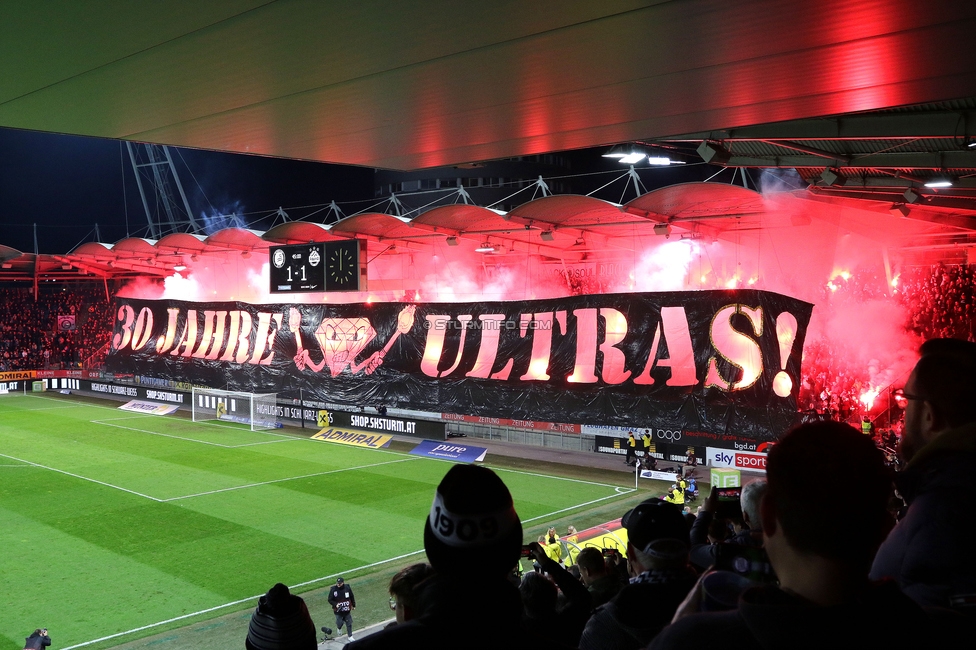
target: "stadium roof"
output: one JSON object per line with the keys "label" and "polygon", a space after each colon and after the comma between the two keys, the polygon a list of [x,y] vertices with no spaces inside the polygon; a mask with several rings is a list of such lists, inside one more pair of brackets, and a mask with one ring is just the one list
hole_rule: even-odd
{"label": "stadium roof", "polygon": [[[223,0],[203,3],[155,2],[16,3],[6,8],[0,60],[0,122],[2,126],[386,168],[413,169],[689,134],[705,134],[743,127],[973,97],[976,86],[976,59],[972,55],[972,36],[976,29],[976,3],[953,0],[837,0],[823,4],[790,0],[644,0],[497,2],[426,0],[422,3]],[[757,144],[736,150],[748,159],[783,154],[782,147]],[[829,142],[810,147],[832,151]]]}
{"label": "stadium roof", "polygon": [[[233,228],[222,229],[208,237],[185,234],[170,234],[157,241],[131,237],[112,244],[87,242],[65,255],[33,255],[0,246],[0,281],[123,279],[139,276],[165,278],[202,257],[224,259],[235,256],[266,255],[269,246],[357,238],[367,241],[368,260],[387,253],[419,252],[430,253],[438,246],[462,246],[473,251],[488,244],[495,254],[514,253],[536,255],[558,262],[576,262],[633,250],[643,238],[665,237],[720,239],[737,239],[761,228],[788,227],[798,210],[784,211],[781,204],[747,188],[719,183],[686,183],[653,190],[623,205],[577,195],[549,196],[529,201],[507,213],[471,205],[457,204],[433,209],[411,220],[382,213],[364,213],[348,217],[330,225],[291,221],[264,232]],[[966,228],[955,221],[975,219],[974,214],[924,207],[925,217],[893,219],[885,204],[861,211],[864,222],[857,223],[847,216],[844,226],[869,237],[884,236],[888,242],[900,238],[906,245],[917,244],[919,237],[934,238],[956,235]],[[838,200],[802,192],[787,193],[790,198],[810,202]]]}
{"label": "stadium roof", "polygon": [[[794,0],[638,0],[460,3],[438,0],[407,4],[368,0],[351,5],[308,1],[223,0],[205,3],[67,3],[9,8],[0,59],[0,126],[396,169],[416,169],[628,142],[658,156],[737,167],[795,169],[808,186],[803,198],[887,214],[890,209],[931,233],[920,246],[954,253],[976,244],[976,58],[972,56],[976,2],[933,0],[921,10],[916,0],[843,0],[816,4]],[[598,200],[559,196],[530,202],[502,216],[471,206],[440,207],[407,223],[393,215],[359,214],[332,225],[285,223],[263,233],[232,229],[209,236],[181,235],[79,247],[67,256],[32,255],[0,249],[0,277],[75,277],[80,271],[114,277],[128,273],[161,273],[183,254],[255,250],[273,241],[290,243],[359,236],[385,252],[392,245],[418,251],[445,236],[484,241],[502,238],[512,248],[560,258],[659,223],[716,238],[729,228],[758,227],[757,195],[695,183],[648,194],[621,208]],[[925,186],[945,176],[954,184],[949,189]]]}

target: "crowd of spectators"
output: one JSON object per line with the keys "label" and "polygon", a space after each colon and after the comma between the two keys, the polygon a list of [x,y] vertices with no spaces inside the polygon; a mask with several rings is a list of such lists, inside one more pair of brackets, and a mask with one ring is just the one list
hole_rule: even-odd
{"label": "crowd of spectators", "polygon": [[941,263],[935,266],[917,268],[899,277],[897,294],[908,315],[908,328],[922,339],[947,338],[976,341],[976,331],[974,327],[974,301],[976,297],[974,286],[976,271],[971,265],[946,265]]}
{"label": "crowd of spectators", "polygon": [[[849,310],[870,301],[885,301],[898,306],[898,313],[904,315],[904,321],[896,324],[919,341],[935,338],[947,338],[976,341],[973,319],[976,299],[976,269],[969,265],[939,265],[911,268],[894,277],[891,283],[875,270],[859,269],[837,276],[823,286],[817,305],[821,320],[830,320],[837,305],[844,304]],[[865,414],[873,423],[877,418],[878,434],[884,434],[900,418],[903,407],[890,397],[894,385],[878,381],[877,360],[865,363],[856,349],[845,339],[832,338],[822,332],[815,336],[808,336],[804,346],[803,375],[799,397],[799,407],[802,412],[856,425]]]}
{"label": "crowd of spectators", "polygon": [[35,301],[32,288],[0,288],[0,371],[80,368],[83,363],[97,364],[103,359],[111,332],[111,310],[102,285],[93,283],[42,287]]}
{"label": "crowd of spectators", "polygon": [[[436,491],[423,535],[429,565],[415,565],[394,578],[389,591],[399,604],[395,623],[349,644],[352,649],[423,648],[632,650],[720,646],[724,648],[923,647],[962,647],[976,617],[976,556],[972,554],[973,519],[964,515],[976,482],[976,343],[938,338],[925,343],[905,387],[906,425],[899,452],[907,466],[894,474],[870,438],[848,424],[829,420],[801,424],[768,450],[765,478],[749,482],[732,508],[715,487],[690,525],[679,506],[658,498],[646,499],[624,513],[620,521],[627,535],[625,557],[586,547],[576,557],[577,576],[538,542],[522,547],[523,530],[509,490],[494,471],[476,464],[451,466]],[[249,631],[247,648],[314,648],[314,627],[297,600],[291,605],[269,643],[255,644],[256,632],[270,629],[262,600]],[[534,560],[536,571],[513,572],[525,550]]]}

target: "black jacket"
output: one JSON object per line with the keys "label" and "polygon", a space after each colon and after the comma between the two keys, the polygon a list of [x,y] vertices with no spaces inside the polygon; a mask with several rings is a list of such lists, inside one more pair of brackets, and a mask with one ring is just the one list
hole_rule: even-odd
{"label": "black jacket", "polygon": [[427,650],[496,650],[500,648],[507,650],[555,650],[566,647],[543,639],[525,628],[522,622],[522,605],[518,589],[505,579],[489,580],[475,576],[454,578],[438,576],[426,580],[419,594],[421,617],[403,624],[395,625],[347,645],[350,650],[360,650],[420,648]]}
{"label": "black jacket", "polygon": [[906,515],[894,528],[879,549],[869,575],[874,580],[893,578],[906,594],[922,605],[942,607],[956,606],[961,612],[967,609],[956,602],[967,595],[976,596],[976,521],[971,514],[972,496],[976,490],[976,422],[942,434],[920,450],[903,472],[896,477],[896,486],[909,505]]}
{"label": "black jacket", "polygon": [[328,601],[335,612],[348,612],[356,606],[355,597],[349,585],[344,583],[342,586],[334,585],[329,591]]}
{"label": "black jacket", "polygon": [[50,646],[52,642],[48,635],[42,635],[38,630],[25,639],[25,650],[41,650],[42,648]]}
{"label": "black jacket", "polygon": [[697,577],[690,566],[685,569],[662,572],[646,572],[634,580],[644,580],[628,584],[609,602],[596,609],[587,623],[579,645],[581,650],[634,650],[645,647],[672,618],[677,608],[695,584]]}
{"label": "black jacket", "polygon": [[965,618],[947,610],[926,610],[901,593],[892,582],[873,586],[857,602],[831,607],[820,607],[773,586],[756,587],[742,595],[737,611],[693,614],[663,629],[650,646],[649,650],[719,647],[723,650],[788,648],[792,649],[857,648],[914,649],[929,647],[960,647]]}

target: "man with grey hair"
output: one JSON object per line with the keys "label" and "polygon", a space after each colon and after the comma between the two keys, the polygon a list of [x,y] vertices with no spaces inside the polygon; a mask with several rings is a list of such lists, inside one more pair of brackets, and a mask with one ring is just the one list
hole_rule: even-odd
{"label": "man with grey hair", "polygon": [[692,527],[690,534],[691,545],[690,562],[701,569],[706,569],[720,563],[720,558],[731,558],[737,556],[737,551],[743,548],[762,548],[763,542],[759,514],[760,506],[767,484],[763,478],[752,481],[742,488],[740,503],[742,515],[742,526],[730,540],[717,544],[709,543],[707,534],[717,509],[717,492],[714,486],[702,507]]}

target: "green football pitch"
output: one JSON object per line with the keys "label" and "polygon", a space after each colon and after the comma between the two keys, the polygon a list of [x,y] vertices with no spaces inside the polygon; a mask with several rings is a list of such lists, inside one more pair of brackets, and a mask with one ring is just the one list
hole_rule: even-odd
{"label": "green football pitch", "polygon": [[[448,468],[447,463],[391,450],[372,450],[316,441],[287,430],[252,432],[245,427],[221,422],[195,423],[182,416],[151,416],[122,411],[109,402],[99,404],[61,396],[20,394],[0,396],[0,567],[7,604],[0,619],[0,650],[22,649],[24,637],[37,626],[50,628],[57,648],[117,646],[171,625],[248,608],[275,582],[284,582],[298,592],[330,584],[339,573],[348,575],[392,561],[422,561],[422,527],[436,486]],[[563,514],[614,501],[630,491],[608,483],[548,476],[531,471],[498,469],[515,498],[516,509],[526,525],[547,522]]]}

